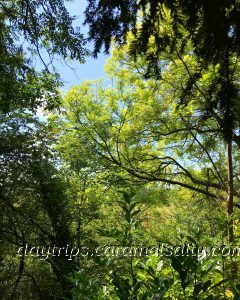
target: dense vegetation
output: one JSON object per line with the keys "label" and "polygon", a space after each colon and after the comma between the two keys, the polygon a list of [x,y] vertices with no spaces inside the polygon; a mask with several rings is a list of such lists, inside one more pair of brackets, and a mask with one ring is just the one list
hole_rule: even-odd
{"label": "dense vegetation", "polygon": [[[63,1],[48,0],[12,0],[0,2],[0,134],[1,138],[0,151],[0,246],[0,299],[113,299],[117,300],[170,299],[240,299],[239,269],[240,265],[239,222],[240,196],[240,178],[239,149],[240,145],[239,50],[239,5],[237,1],[124,1],[87,1],[85,24],[89,24],[89,40],[95,41],[93,54],[88,48],[87,39],[73,26],[75,19],[68,13]],[[106,78],[87,81],[73,87],[65,94],[61,93],[61,77],[54,68],[55,57],[83,62],[87,56],[97,56],[103,45],[107,53],[111,48],[111,55],[105,66]]]}

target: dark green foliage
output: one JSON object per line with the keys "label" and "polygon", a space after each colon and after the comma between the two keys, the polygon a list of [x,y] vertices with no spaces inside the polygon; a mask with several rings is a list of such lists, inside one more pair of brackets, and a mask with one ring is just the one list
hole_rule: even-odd
{"label": "dark green foliage", "polygon": [[[30,258],[22,256],[18,259],[17,252],[20,247],[36,247],[41,245],[45,247],[64,246],[70,245],[72,240],[68,225],[69,215],[67,210],[68,206],[64,189],[64,184],[54,165],[55,160],[54,153],[48,146],[54,141],[50,136],[47,127],[29,114],[17,112],[2,118],[0,134],[1,138],[0,162],[1,172],[0,178],[1,218],[0,242],[3,251],[3,255],[9,252],[14,262],[12,270],[7,268],[9,263],[5,256],[3,263],[4,276],[0,280],[5,294],[4,299],[24,299],[24,278],[28,278],[26,282],[30,285],[37,285],[36,297],[44,295],[45,299],[49,299],[50,292],[41,278],[37,279],[40,274],[50,268],[50,273],[43,275],[49,278],[50,284],[54,286],[58,285],[58,294],[69,296],[71,285],[67,278],[75,269],[75,264],[63,256],[50,258],[38,266],[39,270],[37,272]],[[11,281],[4,280],[11,275]],[[27,293],[31,298],[31,290]]]}
{"label": "dark green foliage", "polygon": [[[61,99],[59,89],[61,82],[60,78],[52,66],[53,60],[56,55],[66,58],[76,59],[82,62],[88,53],[84,47],[85,41],[80,31],[72,26],[74,18],[70,16],[64,5],[64,1],[40,1],[16,0],[12,1],[0,1],[0,134],[1,138],[0,155],[0,164],[1,172],[0,179],[1,217],[1,246],[4,258],[2,259],[3,271],[1,279],[1,299],[50,299],[52,294],[69,297],[71,286],[66,277],[75,269],[74,262],[70,262],[64,257],[50,259],[49,263],[38,264],[38,272],[30,259],[23,256],[19,258],[15,255],[19,247],[44,245],[46,247],[71,243],[71,236],[69,230],[66,197],[64,193],[64,185],[56,169],[57,162],[53,150],[49,146],[55,142],[50,135],[49,128],[41,123],[32,113],[36,113],[38,109],[52,109],[59,106]],[[12,267],[9,269],[9,260],[12,260]],[[26,292],[26,284],[29,288]]]}
{"label": "dark green foliage", "polygon": [[[159,63],[159,57],[163,52],[176,53],[180,57],[184,52],[189,39],[192,43],[194,52],[199,59],[201,66],[201,70],[206,70],[210,64],[216,65],[220,65],[219,77],[212,88],[205,93],[206,109],[205,117],[210,115],[213,118],[216,109],[220,109],[222,113],[220,121],[224,138],[228,141],[232,139],[233,132],[239,124],[239,119],[234,113],[236,109],[240,109],[236,105],[236,99],[238,96],[238,89],[232,77],[232,73],[235,67],[229,60],[233,59],[237,60],[239,53],[240,41],[239,37],[240,31],[240,9],[238,1],[204,1],[199,1],[144,0],[140,1],[113,1],[110,6],[108,1],[90,1],[86,13],[86,23],[90,25],[89,39],[95,41],[95,54],[99,53],[103,45],[107,53],[109,49],[112,36],[119,45],[126,41],[127,33],[131,30],[135,36],[130,48],[130,52],[135,58],[139,55],[143,54],[147,56],[149,61],[149,70],[154,71],[146,74],[160,78],[161,72],[161,67]],[[196,84],[196,80],[200,74],[198,69],[195,73],[189,75],[189,81],[187,85],[183,90],[183,100],[192,91]],[[171,32],[161,29],[166,19],[165,8],[169,9],[171,17]],[[154,36],[155,42],[155,52],[149,54],[149,38]],[[137,30],[137,22],[140,22],[140,26]],[[141,17],[138,16],[141,11]]]}
{"label": "dark green foliage", "polygon": [[[105,44],[105,50],[108,52],[111,38],[116,36],[116,41],[119,42],[125,41],[127,32],[135,28],[138,16],[138,12],[142,11],[143,15],[141,18],[141,30],[136,40],[137,44],[136,51],[144,53],[147,49],[148,40],[151,35],[156,37],[156,43],[159,50],[163,50],[171,41],[171,48],[173,45],[173,40],[178,40],[184,37],[181,31],[182,27],[186,29],[193,42],[198,55],[211,62],[218,63],[226,53],[226,49],[233,52],[237,52],[240,45],[239,35],[240,29],[240,10],[238,1],[187,1],[183,0],[179,1],[141,0],[143,1],[112,1],[111,4],[107,1],[89,1],[88,7],[86,11],[86,23],[90,25],[90,38],[95,41],[96,45],[95,50],[96,55],[100,50],[101,46]],[[173,34],[172,39],[163,37],[159,30],[159,25],[164,18],[164,6],[170,9],[171,15],[173,19]],[[102,31],[97,30],[101,21]]]}
{"label": "dark green foliage", "polygon": [[104,44],[105,49],[105,53],[108,53],[111,43],[112,36],[114,36],[119,44],[122,44],[125,40],[129,29],[135,26],[138,9],[137,1],[133,0],[123,1],[122,0],[112,1],[101,1],[97,2],[93,0],[88,1],[88,6],[85,12],[86,16],[85,24],[88,24],[90,27],[89,35],[90,39],[94,41],[94,47],[95,45],[94,53],[96,57],[99,52]]}

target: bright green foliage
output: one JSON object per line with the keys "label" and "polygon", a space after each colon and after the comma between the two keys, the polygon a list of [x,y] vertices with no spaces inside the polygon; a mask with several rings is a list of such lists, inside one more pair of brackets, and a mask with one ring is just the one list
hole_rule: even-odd
{"label": "bright green foliage", "polygon": [[[99,198],[99,221],[91,224],[95,228],[92,233],[99,232],[93,236],[99,244],[137,246],[166,244],[174,247],[179,246],[184,249],[189,243],[193,249],[203,245],[207,247],[222,246],[227,242],[227,231],[228,225],[226,208],[227,178],[225,145],[222,129],[218,120],[221,116],[221,110],[215,110],[215,118],[206,117],[205,100],[201,92],[208,90],[218,74],[218,67],[209,67],[197,80],[198,87],[184,95],[187,106],[182,106],[183,87],[188,84],[188,72],[183,63],[187,64],[190,71],[198,67],[198,62],[193,54],[189,53],[182,58],[163,56],[161,62],[164,67],[161,79],[148,78],[143,80],[143,76],[148,70],[147,60],[141,56],[135,63],[128,55],[128,46],[113,51],[113,55],[105,67],[110,80],[106,83],[100,81],[86,81],[82,85],[73,87],[66,95],[63,104],[62,115],[52,121],[60,125],[58,149],[69,168],[78,172],[89,172],[92,176],[87,178],[94,183],[94,194],[89,193],[88,197],[94,199],[97,191],[104,191]],[[94,285],[104,289],[95,288],[100,294],[91,292],[96,299],[222,299],[232,296],[238,299],[237,279],[231,273],[231,257],[204,257],[204,254],[189,256],[170,255],[168,247],[162,256],[150,255],[103,258],[84,261],[77,279],[87,274],[90,290],[95,277]],[[237,174],[238,166],[237,154],[238,146],[234,144],[234,174]],[[77,297],[88,287],[79,283],[80,287],[73,290]],[[129,186],[139,191],[132,199],[127,193]],[[237,183],[234,192],[237,208],[239,199]],[[96,273],[91,277],[89,270],[93,264],[96,268]],[[119,191],[123,191],[123,201],[118,202]],[[236,233],[238,224],[236,211],[234,215]],[[130,231],[134,228],[134,234]]]}
{"label": "bright green foliage", "polygon": [[[202,119],[204,114],[203,103],[200,92],[197,90],[188,97],[189,106],[182,108],[176,100],[181,98],[181,87],[184,83],[185,70],[180,60],[166,63],[162,81],[151,79],[143,81],[141,75],[134,70],[140,63],[144,72],[144,61],[140,61],[134,64],[125,57],[126,50],[122,49],[115,54],[106,67],[107,72],[112,78],[112,87],[104,88],[101,81],[87,82],[78,87],[73,87],[66,96],[64,107],[65,131],[62,139],[67,141],[71,138],[73,148],[79,149],[83,147],[87,157],[102,163],[102,167],[110,169],[114,164],[115,169],[128,174],[143,182],[156,182],[184,187],[213,198],[221,199],[224,194],[226,182],[224,160],[225,156],[221,133],[218,122],[214,120]],[[214,76],[215,70],[209,70],[199,81],[203,88],[209,84],[210,78]],[[196,64],[194,57],[187,55],[183,58],[189,64],[190,68],[194,68]],[[198,98],[198,102],[191,99]]]}

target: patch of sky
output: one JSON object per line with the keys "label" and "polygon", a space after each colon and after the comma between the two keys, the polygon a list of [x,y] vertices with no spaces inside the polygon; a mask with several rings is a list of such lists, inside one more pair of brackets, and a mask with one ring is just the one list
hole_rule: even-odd
{"label": "patch of sky", "polygon": [[[106,61],[109,56],[102,53],[101,52],[96,60],[92,57],[86,57],[84,65],[76,61],[65,61],[60,59],[54,62],[54,66],[61,76],[63,83],[63,92],[66,92],[71,86],[80,84],[86,80],[91,80],[95,79],[102,78],[106,79],[104,68]],[[73,25],[80,28],[82,34],[87,38],[88,26],[83,26],[84,18],[84,12],[87,5],[87,1],[83,0],[75,0],[71,1],[66,1],[66,6],[71,16],[76,16],[76,18]],[[93,49],[93,46],[90,42],[86,47],[91,50]]]}
{"label": "patch of sky", "polygon": [[[68,59],[64,60],[60,57],[54,60],[53,63],[54,68],[60,75],[61,79],[63,83],[62,90],[64,95],[71,87],[75,85],[79,85],[86,80],[93,80],[102,78],[104,81],[104,86],[109,85],[110,82],[105,75],[104,68],[106,61],[110,56],[103,53],[100,53],[96,59],[90,56],[85,58],[85,63],[80,63],[79,61],[73,60]],[[88,27],[83,25],[84,19],[84,12],[87,5],[87,1],[83,0],[75,0],[71,1],[66,1],[65,5],[70,14],[71,15],[76,17],[73,23],[74,27],[79,27],[82,34],[87,38]],[[35,59],[35,67],[40,70],[44,67],[38,56]],[[41,121],[47,120],[45,115],[40,107],[38,111],[38,116]],[[47,52],[42,51],[41,55],[44,60],[48,61],[49,59]],[[93,43],[88,43],[86,47],[91,51],[93,48]]]}

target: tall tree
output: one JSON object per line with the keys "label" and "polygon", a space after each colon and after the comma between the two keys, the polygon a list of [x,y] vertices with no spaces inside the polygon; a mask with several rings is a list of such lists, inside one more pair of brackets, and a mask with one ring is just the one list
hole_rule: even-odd
{"label": "tall tree", "polygon": [[[84,150],[95,156],[95,160],[103,159],[104,163],[111,168],[111,163],[127,172],[141,181],[158,181],[166,184],[182,186],[216,199],[223,200],[224,196],[228,189],[227,176],[223,174],[227,170],[222,163],[225,159],[224,143],[221,144],[221,126],[215,119],[204,118],[205,110],[203,106],[204,98],[197,88],[188,97],[189,104],[186,108],[177,104],[175,100],[181,98],[183,85],[188,81],[187,72],[181,60],[177,59],[173,62],[165,61],[165,70],[160,81],[153,79],[142,81],[142,76],[148,67],[144,64],[145,58],[141,58],[135,63],[128,59],[126,48],[115,52],[113,57],[106,68],[114,82],[113,88],[104,89],[101,82],[86,82],[82,86],[72,88],[67,95],[65,101],[66,123],[65,140],[69,134],[76,145],[84,145]],[[216,69],[211,68],[204,73],[198,82],[202,89],[208,89],[215,77]],[[198,63],[194,55],[186,55],[183,60],[188,62],[190,70],[194,70]],[[239,198],[237,189],[233,194]],[[195,168],[189,166],[196,164]]]}
{"label": "tall tree", "polygon": [[[228,207],[229,215],[232,216],[233,210],[233,194],[232,143],[239,127],[239,116],[236,112],[239,108],[239,88],[234,73],[239,60],[239,51],[240,41],[239,37],[240,27],[239,19],[240,9],[238,1],[197,1],[152,1],[116,1],[110,5],[105,1],[90,1],[86,13],[86,21],[90,26],[89,38],[95,42],[95,53],[96,55],[104,44],[106,53],[110,47],[111,39],[114,38],[119,45],[127,41],[127,32],[132,31],[135,37],[131,46],[130,53],[135,57],[140,54],[146,55],[149,59],[151,68],[155,71],[155,76],[161,76],[162,67],[158,60],[163,52],[175,53],[182,61],[188,73],[188,81],[184,89],[182,100],[187,104],[186,95],[197,87],[201,92],[201,87],[196,83],[203,73],[211,66],[218,67],[218,74],[213,82],[203,94],[205,101],[204,105],[207,117],[216,119],[216,110],[218,110],[217,119],[222,130],[222,134],[226,144],[228,175]],[[192,44],[192,49],[199,61],[198,68],[190,73],[188,64],[182,58],[183,53],[187,50],[189,39]],[[149,46],[151,46],[151,39],[155,40],[155,51],[149,53]],[[230,225],[229,239],[233,242],[233,224]],[[100,23],[102,27],[99,31]]]}

